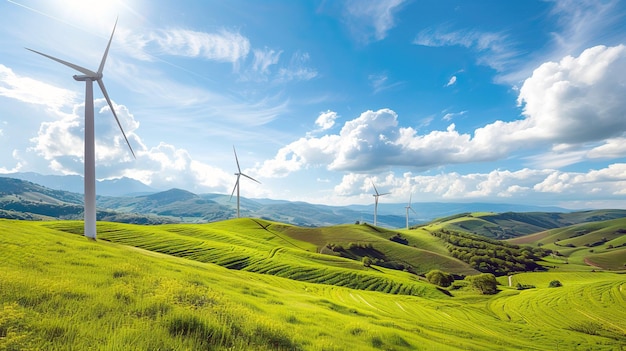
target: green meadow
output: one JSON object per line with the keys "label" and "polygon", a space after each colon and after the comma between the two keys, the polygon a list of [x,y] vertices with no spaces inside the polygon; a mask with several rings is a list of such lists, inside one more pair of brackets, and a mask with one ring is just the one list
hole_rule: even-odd
{"label": "green meadow", "polygon": [[[421,275],[435,268],[461,275],[478,274],[469,265],[448,256],[443,242],[424,229],[400,231],[404,245],[388,240],[395,232],[368,226],[348,225],[324,228],[301,228],[268,221],[243,219],[204,224],[146,226],[98,222],[99,240],[91,241],[82,236],[82,221],[39,222],[0,220],[0,350],[615,350],[626,349],[626,275],[613,272],[573,271],[582,264],[568,262],[569,271],[557,268],[546,271],[514,274],[509,288],[507,277],[498,277],[499,291],[496,295],[482,295],[462,279],[446,289],[428,283]],[[364,266],[359,257],[373,254],[382,265]],[[554,279],[563,284],[559,288],[548,287]],[[517,291],[517,283],[533,287]],[[407,269],[389,269],[401,264]]]}

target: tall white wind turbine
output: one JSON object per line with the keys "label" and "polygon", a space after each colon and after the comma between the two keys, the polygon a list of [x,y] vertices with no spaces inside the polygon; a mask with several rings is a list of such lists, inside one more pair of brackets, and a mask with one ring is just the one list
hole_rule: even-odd
{"label": "tall white wind turbine", "polygon": [[237,176],[235,185],[231,194],[230,198],[231,200],[234,193],[236,189],[237,193],[237,218],[241,217],[240,216],[240,177],[243,176],[252,180],[260,184],[262,184],[260,182],[253,178],[241,172],[241,171],[236,152],[235,148],[233,145],[233,149],[235,157],[238,170],[235,174]]}
{"label": "tall white wind turbine", "polygon": [[412,211],[416,214],[418,213],[411,207],[412,194],[411,193],[409,201],[407,206],[405,206],[406,212],[406,229],[409,230],[409,209]]}
{"label": "tall white wind turbine", "polygon": [[375,192],[373,195],[375,199],[374,218],[374,226],[378,225],[377,224],[377,209],[379,197],[382,196],[390,194],[391,193],[379,193],[372,180],[372,184],[374,188]]}
{"label": "tall white wind turbine", "polygon": [[94,109],[93,82],[97,82],[110,108],[132,154],[136,158],[134,152],[122,127],[116,113],[102,80],[104,74],[102,74],[117,22],[116,20],[114,27],[98,69],[96,72],[34,50],[26,48],[31,51],[74,69],[83,74],[72,76],[77,81],[83,81],[86,83],[85,104],[84,169],[84,235],[89,238],[96,240],[96,194],[95,163]]}

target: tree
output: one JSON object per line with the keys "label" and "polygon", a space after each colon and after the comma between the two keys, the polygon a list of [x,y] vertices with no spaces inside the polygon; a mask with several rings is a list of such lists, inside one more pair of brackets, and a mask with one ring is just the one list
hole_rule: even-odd
{"label": "tree", "polygon": [[372,263],[372,259],[370,257],[366,256],[365,256],[362,258],[362,262],[365,267],[370,267]]}
{"label": "tree", "polygon": [[454,277],[450,274],[437,269],[433,270],[432,270],[425,275],[426,279],[431,283],[442,287],[447,287],[451,285],[454,281]]}
{"label": "tree", "polygon": [[490,273],[485,273],[472,276],[468,276],[466,279],[470,282],[471,286],[479,290],[483,294],[495,294],[497,291],[497,283],[496,279],[494,275]]}

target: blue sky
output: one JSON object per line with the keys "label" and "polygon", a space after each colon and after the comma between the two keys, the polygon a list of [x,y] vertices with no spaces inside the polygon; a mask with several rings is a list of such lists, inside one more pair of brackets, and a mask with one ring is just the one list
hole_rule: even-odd
{"label": "blue sky", "polygon": [[372,203],[373,181],[380,192],[390,192],[380,202],[429,201],[505,202],[582,208],[626,208],[626,3],[622,1],[496,1],[404,1],[400,0],[308,1],[61,1],[3,0],[0,4],[0,173],[82,174],[84,83],[72,80],[73,70],[23,49],[27,47],[96,70],[115,21],[119,20],[104,72],[104,82],[137,157],[133,159],[100,92],[95,87],[97,179],[131,177],[159,189],[180,188],[199,193],[231,193],[237,169],[232,148],[236,147],[242,170],[263,184],[242,179],[241,196],[305,201],[335,205]]}

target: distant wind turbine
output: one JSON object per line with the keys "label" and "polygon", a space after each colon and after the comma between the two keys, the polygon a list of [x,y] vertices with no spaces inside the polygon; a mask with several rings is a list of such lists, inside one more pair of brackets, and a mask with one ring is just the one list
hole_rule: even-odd
{"label": "distant wind turbine", "polygon": [[411,206],[412,195],[411,193],[409,201],[407,206],[405,206],[406,212],[406,225],[407,231],[409,228],[409,209],[415,213],[416,215],[417,213]]}
{"label": "distant wind turbine", "polygon": [[102,74],[117,22],[117,18],[112,33],[109,40],[97,72],[96,72],[34,50],[26,48],[28,50],[43,56],[79,71],[83,75],[74,75],[73,78],[77,81],[83,81],[86,83],[85,106],[84,167],[84,235],[89,238],[96,240],[96,194],[95,163],[94,109],[93,82],[97,82],[110,108],[132,154],[136,158],[135,154],[121,125],[111,101],[102,80],[104,74]]}
{"label": "distant wind turbine", "polygon": [[384,193],[380,194],[372,180],[372,184],[374,188],[375,192],[373,195],[375,199],[374,219],[374,226],[378,225],[377,224],[377,209],[379,197],[381,196],[391,194],[389,193]]}
{"label": "distant wind turbine", "polygon": [[233,145],[233,149],[235,157],[238,170],[235,174],[237,177],[235,185],[231,194],[230,198],[231,200],[234,193],[236,189],[237,193],[237,218],[241,217],[240,216],[240,177],[243,176],[252,180],[260,184],[262,184],[260,182],[253,178],[241,172],[241,171],[236,152],[235,148]]}

